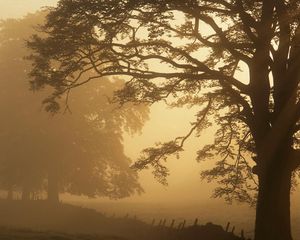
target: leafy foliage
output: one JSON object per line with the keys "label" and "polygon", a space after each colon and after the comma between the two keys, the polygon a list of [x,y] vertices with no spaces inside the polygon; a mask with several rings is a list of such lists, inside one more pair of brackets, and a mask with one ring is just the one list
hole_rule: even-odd
{"label": "leafy foliage", "polygon": [[68,94],[68,104],[65,109],[60,109],[60,105],[65,105],[63,97],[54,102],[51,96],[47,101],[51,103],[46,107],[50,112],[57,111],[62,111],[66,113],[53,116],[41,111],[42,101],[52,90],[48,86],[41,92],[33,93],[29,91],[28,79],[27,75],[30,68],[29,62],[23,59],[30,53],[25,47],[24,40],[36,32],[32,27],[38,23],[43,23],[46,13],[40,12],[18,20],[8,20],[1,22],[0,31],[0,52],[1,86],[0,107],[2,112],[0,140],[1,144],[0,177],[1,187],[5,189],[12,189],[21,190],[28,187],[31,192],[40,192],[46,190],[50,174],[54,172],[58,182],[60,191],[78,195],[83,195],[91,197],[104,196],[115,198],[126,197],[143,191],[138,181],[138,174],[130,168],[131,160],[124,153],[122,136],[125,131],[131,134],[139,133],[148,116],[148,106],[127,104],[122,107],[110,103],[113,92],[119,89],[125,84],[121,79],[105,80],[99,83],[92,83]]}
{"label": "leafy foliage", "polygon": [[[136,167],[141,169],[151,166],[160,182],[165,183],[168,171],[164,164],[168,156],[181,152],[184,141],[194,133],[199,137],[201,129],[214,125],[218,126],[215,142],[198,152],[198,160],[209,157],[220,158],[214,169],[203,172],[202,176],[210,180],[217,179],[221,186],[216,189],[215,196],[224,196],[228,200],[235,199],[253,203],[251,192],[256,192],[257,180],[252,171],[259,175],[269,170],[268,166],[275,164],[286,164],[288,169],[295,170],[299,165],[298,157],[288,157],[299,151],[291,145],[291,141],[297,142],[299,112],[298,91],[299,77],[297,65],[300,57],[297,45],[299,41],[299,3],[295,1],[259,1],[235,0],[199,1],[195,0],[181,1],[116,0],[106,1],[61,0],[56,8],[52,9],[42,30],[48,34],[46,38],[35,36],[27,44],[34,52],[30,57],[33,62],[31,87],[36,90],[48,85],[56,88],[50,100],[55,100],[64,93],[93,80],[116,75],[129,78],[124,88],[116,92],[115,100],[122,104],[129,102],[142,102],[153,103],[163,100],[174,106],[196,106],[201,107],[189,133],[185,136],[144,150],[140,160],[135,163]],[[243,64],[249,71],[249,75],[240,75]],[[287,154],[286,161],[275,157],[283,152]],[[85,72],[93,70],[93,75],[86,76]]]}

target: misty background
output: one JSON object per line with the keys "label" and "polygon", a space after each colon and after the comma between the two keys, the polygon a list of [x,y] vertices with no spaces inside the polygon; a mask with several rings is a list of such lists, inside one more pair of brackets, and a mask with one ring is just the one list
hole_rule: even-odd
{"label": "misty background", "polygon": [[[199,172],[209,167],[212,163],[208,162],[196,163],[196,151],[204,145],[213,141],[213,129],[207,129],[202,132],[201,138],[192,138],[188,140],[184,148],[185,151],[180,154],[180,159],[170,158],[167,164],[170,170],[170,175],[168,178],[168,186],[163,186],[156,181],[151,173],[151,170],[144,170],[139,173],[139,181],[146,193],[118,200],[110,200],[107,198],[102,198],[90,199],[86,197],[76,197],[66,194],[61,196],[62,201],[96,209],[103,212],[109,216],[115,215],[122,216],[129,213],[144,221],[151,222],[153,218],[180,219],[186,219],[191,222],[198,216],[200,224],[210,221],[224,226],[229,221],[239,229],[243,229],[250,234],[253,230],[254,213],[255,209],[243,204],[235,203],[231,205],[227,204],[223,199],[218,199],[210,198],[216,183],[208,183],[201,180]],[[142,133],[133,135],[124,133],[124,146],[125,154],[134,161],[139,155],[142,149],[151,146],[157,142],[163,142],[186,134],[194,117],[194,113],[193,109],[171,109],[162,103],[152,105],[150,109],[149,120],[145,122]],[[57,1],[53,0],[0,0],[0,19],[19,18],[36,11],[45,6],[55,6]],[[300,239],[300,208],[299,204],[300,198],[300,188],[298,185],[293,193],[291,202],[292,208],[293,230],[296,239]],[[71,110],[76,112],[76,108]]]}

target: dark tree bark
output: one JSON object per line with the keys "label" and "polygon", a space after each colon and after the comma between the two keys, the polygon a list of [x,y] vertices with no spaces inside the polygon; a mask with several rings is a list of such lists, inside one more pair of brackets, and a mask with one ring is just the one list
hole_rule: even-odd
{"label": "dark tree bark", "polygon": [[265,180],[260,181],[259,189],[256,212],[255,235],[255,240],[264,240],[268,239],[277,240],[291,240],[290,215],[290,197],[291,177],[291,173],[286,173],[285,176],[277,176],[273,174]]}
{"label": "dark tree bark", "polygon": [[289,152],[291,151],[282,151],[281,153],[277,151],[272,159],[265,159],[270,163],[263,168],[265,169],[260,169],[258,173],[259,183],[259,187],[256,212],[255,233],[255,240],[265,240],[269,239],[276,240],[292,240],[290,214],[290,196],[292,172],[293,170],[288,160]]}

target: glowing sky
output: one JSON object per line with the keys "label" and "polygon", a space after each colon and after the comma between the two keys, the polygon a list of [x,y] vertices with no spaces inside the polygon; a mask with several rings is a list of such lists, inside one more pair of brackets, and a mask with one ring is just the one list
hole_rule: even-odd
{"label": "glowing sky", "polygon": [[[200,139],[192,139],[187,142],[186,151],[181,155],[181,159],[170,159],[169,164],[172,173],[169,179],[170,187],[163,187],[154,181],[150,172],[141,172],[141,180],[146,192],[143,196],[132,198],[132,200],[147,201],[159,201],[172,199],[175,201],[190,201],[207,200],[211,201],[210,196],[213,185],[201,182],[199,174],[200,170],[206,167],[210,163],[198,163],[194,160],[196,152],[202,145],[213,140],[212,131],[204,131]],[[140,151],[144,148],[153,145],[154,142],[170,140],[177,136],[183,135],[187,132],[189,125],[193,120],[195,110],[175,109],[168,109],[162,104],[156,104],[151,109],[151,119],[144,127],[142,135],[131,137],[125,135],[125,151],[133,160],[136,159]],[[55,0],[0,0],[0,18],[16,18],[21,17],[30,12],[32,13],[44,6],[53,6],[58,2]]]}
{"label": "glowing sky", "polygon": [[0,18],[18,18],[30,13],[34,12],[44,6],[55,6],[57,1],[55,0],[0,0]]}

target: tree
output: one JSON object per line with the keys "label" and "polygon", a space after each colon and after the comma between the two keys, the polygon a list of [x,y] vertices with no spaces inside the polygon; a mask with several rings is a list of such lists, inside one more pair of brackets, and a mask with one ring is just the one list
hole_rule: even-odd
{"label": "tree", "polygon": [[[53,116],[41,111],[42,100],[51,92],[51,88],[45,88],[43,92],[33,94],[29,89],[27,74],[31,65],[23,59],[29,53],[24,44],[24,40],[36,32],[33,26],[44,21],[45,12],[38,13],[29,15],[22,19],[12,19],[1,22],[0,29],[0,66],[1,76],[0,83],[1,87],[0,104],[1,113],[0,140],[1,157],[0,162],[0,186],[11,193],[13,189],[22,192],[22,199],[27,200],[32,199],[35,192],[42,192],[47,191],[48,200],[56,203],[59,199],[59,193],[64,192],[91,197],[101,197],[120,198],[129,196],[136,193],[141,193],[142,189],[138,181],[137,173],[130,168],[131,160],[124,153],[122,136],[125,131],[132,134],[139,132],[148,117],[148,108],[144,105],[135,106],[126,103],[121,109],[107,100],[113,93],[124,85],[124,80],[116,79],[86,85],[69,95],[68,108],[66,113]],[[12,198],[12,194],[8,194],[8,198]]]}
{"label": "tree", "polygon": [[[29,69],[22,57],[28,54],[23,42],[26,37],[34,32],[28,29],[33,22],[40,22],[44,15],[35,16],[31,15],[22,21],[10,19],[11,20],[1,21],[0,42],[0,59],[1,79],[0,83],[1,87],[1,99],[0,108],[2,113],[1,124],[1,187],[12,192],[16,187],[23,192],[22,199],[29,199],[30,195],[29,184],[32,191],[36,190],[37,185],[41,186],[42,182],[41,175],[45,174],[41,170],[41,161],[35,161],[33,151],[28,159],[24,158],[32,149],[26,148],[30,146],[30,140],[37,136],[34,133],[30,134],[30,130],[34,129],[36,124],[34,115],[38,114],[38,105],[34,103],[38,99],[31,94],[27,94],[29,98],[27,102],[26,93],[29,86],[24,79],[26,75],[25,71]],[[24,99],[29,108],[24,107]],[[33,171],[29,171],[31,165],[31,170],[36,169]]]}
{"label": "tree", "polygon": [[[61,0],[47,17],[47,22],[42,28],[48,35],[44,38],[33,36],[28,45],[34,52],[31,57],[33,65],[31,86],[36,90],[46,85],[53,86],[56,90],[46,103],[49,107],[55,105],[55,98],[90,81],[109,76],[125,76],[129,78],[124,88],[116,93],[115,99],[122,104],[126,102],[155,102],[164,100],[175,106],[198,106],[200,109],[189,133],[185,136],[144,150],[141,157],[134,166],[141,169],[151,166],[156,177],[164,184],[168,171],[163,162],[168,156],[182,151],[184,143],[194,132],[200,137],[200,130],[214,124],[218,126],[214,143],[198,151],[198,160],[219,155],[220,159],[212,170],[204,172],[203,176],[210,180],[217,179],[221,185],[215,192],[215,196],[224,196],[228,199],[248,200],[257,189],[255,240],[275,239],[292,239],[290,228],[290,194],[292,178],[299,166],[299,106],[298,86],[300,78],[298,67],[300,56],[299,49],[300,35],[299,14],[300,6],[297,0],[285,0],[250,1],[246,0],[209,0],[205,1],[191,0],[184,1],[174,0],[141,0],[105,1]],[[91,68],[94,72],[94,76],[84,76]],[[239,73],[243,70],[248,73],[247,78]]]}

